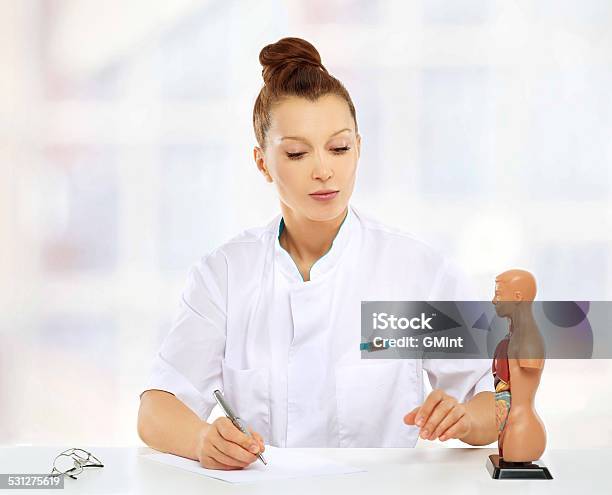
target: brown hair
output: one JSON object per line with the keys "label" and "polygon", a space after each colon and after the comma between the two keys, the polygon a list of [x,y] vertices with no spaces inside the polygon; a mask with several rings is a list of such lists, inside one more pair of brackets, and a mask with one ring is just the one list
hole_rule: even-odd
{"label": "brown hair", "polygon": [[357,133],[357,124],[355,108],[348,92],[342,83],[337,79],[329,74],[327,70],[321,63],[320,55],[314,46],[303,39],[291,37],[286,37],[272,44],[266,45],[259,54],[259,60],[263,68],[262,73],[264,84],[255,102],[253,113],[253,124],[256,138],[260,148],[265,149],[266,136],[270,126],[270,113],[273,106],[284,98],[290,96],[295,96],[305,98],[311,101],[316,101],[319,97],[330,94],[337,95],[346,101],[355,123],[355,129]]}

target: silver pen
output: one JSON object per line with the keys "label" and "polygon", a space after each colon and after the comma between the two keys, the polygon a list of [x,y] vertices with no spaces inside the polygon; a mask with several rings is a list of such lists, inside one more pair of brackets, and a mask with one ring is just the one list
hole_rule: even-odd
{"label": "silver pen", "polygon": [[[219,390],[216,390],[212,393],[215,399],[221,408],[223,412],[232,422],[238,429],[249,437],[253,438],[245,422],[241,418],[236,415],[225,399],[223,395]],[[261,453],[257,455],[264,465],[268,465]]]}

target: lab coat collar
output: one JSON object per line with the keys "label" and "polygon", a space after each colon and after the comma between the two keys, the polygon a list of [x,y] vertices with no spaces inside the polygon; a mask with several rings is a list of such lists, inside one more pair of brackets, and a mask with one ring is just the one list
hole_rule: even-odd
{"label": "lab coat collar", "polygon": [[308,284],[323,279],[327,274],[332,272],[348,244],[356,221],[355,214],[351,205],[349,205],[347,213],[335,237],[329,250],[320,258],[315,262],[310,271],[310,281],[304,282],[297,266],[289,254],[280,244],[278,237],[282,219],[282,215],[278,215],[272,225],[272,229],[275,243],[274,252],[275,263],[288,278],[290,282],[295,283]]}

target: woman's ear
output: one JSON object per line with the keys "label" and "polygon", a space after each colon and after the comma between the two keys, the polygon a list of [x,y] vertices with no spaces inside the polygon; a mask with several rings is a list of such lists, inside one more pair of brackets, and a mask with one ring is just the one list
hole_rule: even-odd
{"label": "woman's ear", "polygon": [[267,169],[265,161],[265,156],[263,151],[259,146],[255,146],[253,151],[254,153],[254,158],[256,165],[258,169],[265,177],[267,182],[273,182],[273,180]]}
{"label": "woman's ear", "polygon": [[359,134],[356,135],[357,150],[357,154],[358,160],[360,156],[361,142],[361,135]]}

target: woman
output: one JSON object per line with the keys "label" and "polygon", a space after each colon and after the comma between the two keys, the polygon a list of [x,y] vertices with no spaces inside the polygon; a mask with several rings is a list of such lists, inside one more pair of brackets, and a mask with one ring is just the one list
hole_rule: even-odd
{"label": "woman", "polygon": [[[421,438],[459,438],[470,444],[488,444],[496,439],[492,378],[487,360],[360,360],[360,305],[362,300],[437,300],[462,298],[462,283],[445,259],[423,242],[366,217],[349,203],[354,186],[361,143],[353,102],[343,85],[326,71],[315,47],[300,38],[284,38],[260,51],[264,85],[255,103],[253,121],[257,143],[253,157],[263,177],[277,186],[282,214],[264,226],[247,230],[204,257],[191,268],[177,318],[156,359],[153,371],[141,397],[138,426],[142,440],[154,448],[197,460],[207,468],[240,469],[255,461],[266,443],[283,447],[413,447],[420,432]],[[250,426],[254,440],[238,431],[226,417],[207,424],[206,420],[215,404],[212,393],[217,387]],[[434,389],[424,402],[423,369],[428,375]]]}

